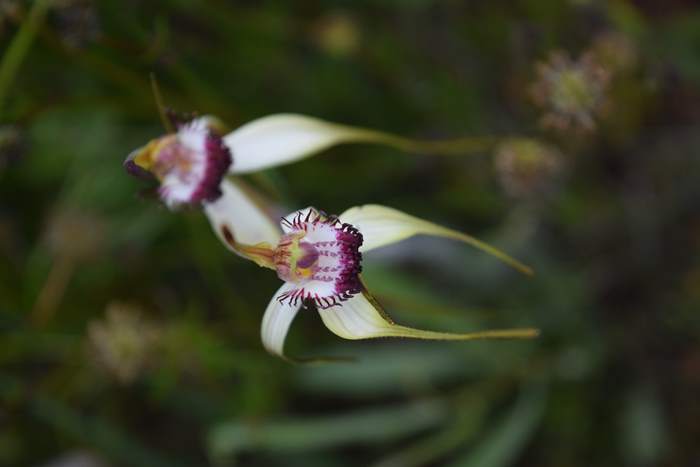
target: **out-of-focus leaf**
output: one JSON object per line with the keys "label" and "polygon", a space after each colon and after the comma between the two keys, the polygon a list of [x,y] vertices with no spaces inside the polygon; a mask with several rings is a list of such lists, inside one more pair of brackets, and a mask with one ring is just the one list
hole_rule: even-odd
{"label": "out-of-focus leaf", "polygon": [[449,415],[448,405],[438,400],[428,400],[405,405],[364,410],[342,415],[318,417],[302,416],[288,419],[248,421],[233,421],[213,427],[208,436],[209,453],[213,459],[220,461],[234,456],[243,451],[273,451],[290,453],[325,449],[349,444],[386,442],[417,433],[440,423]]}
{"label": "out-of-focus leaf", "polygon": [[473,398],[455,409],[459,412],[457,419],[446,428],[437,433],[421,438],[418,442],[403,448],[378,462],[374,467],[418,467],[433,464],[449,452],[471,440],[477,435],[486,418],[487,406],[486,401],[481,398]]}
{"label": "out-of-focus leaf", "polygon": [[400,342],[401,346],[364,344],[352,347],[353,354],[357,359],[357,364],[327,365],[315,367],[300,367],[296,373],[297,382],[304,390],[319,394],[333,394],[354,397],[374,397],[402,392],[407,392],[414,388],[442,382],[454,381],[464,376],[464,368],[482,368],[482,364],[456,353],[446,353],[441,349],[428,345]]}
{"label": "out-of-focus leaf", "polygon": [[666,450],[668,445],[666,422],[660,400],[651,388],[642,386],[634,389],[630,392],[622,409],[621,418],[621,441],[622,453],[630,465],[642,466],[655,465]]}
{"label": "out-of-focus leaf", "polygon": [[125,465],[137,467],[173,467],[190,465],[171,458],[167,458],[141,445],[137,441],[106,421],[97,417],[84,415],[58,401],[45,397],[41,397],[32,402],[32,412],[34,416],[63,434],[67,434],[79,442],[97,449],[109,458]]}
{"label": "out-of-focus leaf", "polygon": [[[353,364],[325,365],[317,367],[299,368],[296,373],[297,383],[306,391],[310,391],[316,394],[331,394],[352,397],[374,397],[404,392],[409,393],[418,388],[459,381],[465,378],[491,376],[508,371],[523,358],[521,350],[512,352],[503,347],[510,346],[520,346],[522,342],[481,342],[449,344],[445,343],[435,344],[424,342],[410,342],[400,341],[376,343],[355,343],[352,347],[352,352],[358,362]],[[445,346],[449,346],[450,350],[445,352]],[[327,351],[328,355],[338,352]]]}
{"label": "out-of-focus leaf", "polygon": [[545,407],[546,397],[546,390],[544,386],[534,384],[525,389],[507,415],[504,416],[482,441],[478,441],[464,456],[460,457],[450,465],[454,467],[504,467],[512,465],[514,461],[532,436],[537,428]]}

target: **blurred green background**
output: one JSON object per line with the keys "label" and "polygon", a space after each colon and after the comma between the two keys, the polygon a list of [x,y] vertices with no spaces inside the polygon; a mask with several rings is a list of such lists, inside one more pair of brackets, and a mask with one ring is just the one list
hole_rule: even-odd
{"label": "blurred green background", "polygon": [[[513,466],[694,466],[700,458],[700,313],[700,159],[700,10],[695,2],[562,0],[470,1],[391,0],[351,1],[100,0],[0,1],[0,465],[70,467],[125,466]],[[289,210],[311,205],[336,213],[366,202],[382,203],[483,238],[536,268],[533,279],[518,275],[492,258],[451,242],[418,238],[365,256],[366,281],[397,321],[432,329],[458,331],[525,326],[540,327],[543,336],[534,341],[438,343],[397,340],[347,342],[332,336],[313,313],[300,313],[287,342],[293,355],[358,355],[358,363],[296,367],[264,353],[258,336],[262,312],[280,282],[273,274],[229,254],[211,232],[205,217],[196,208],[172,213],[153,198],[139,194],[144,185],[126,175],[121,165],[128,152],[163,133],[149,86],[149,72],[157,74],[166,102],[179,110],[216,114],[232,127],[277,112],[296,112],[422,139],[485,136],[502,138],[492,150],[463,155],[407,154],[386,147],[351,145],[247,178]]]}

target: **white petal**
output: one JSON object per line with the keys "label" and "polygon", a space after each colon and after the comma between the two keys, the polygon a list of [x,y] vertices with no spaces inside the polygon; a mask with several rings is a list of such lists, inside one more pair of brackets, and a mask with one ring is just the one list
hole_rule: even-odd
{"label": "white petal", "polygon": [[339,216],[342,222],[351,224],[358,229],[363,236],[363,244],[359,250],[364,252],[403,240],[418,234],[422,234],[449,238],[461,241],[494,256],[518,270],[526,274],[532,274],[532,269],[497,249],[469,235],[455,231],[407,214],[392,208],[378,205],[365,205],[351,208]]}
{"label": "white petal", "polygon": [[394,323],[381,308],[374,298],[366,292],[355,295],[338,306],[318,311],[327,329],[340,337],[352,340],[385,337],[398,337],[433,340],[464,340],[487,339],[530,338],[538,336],[538,331],[534,329],[495,330],[466,333],[452,333],[428,331],[402,326]]}
{"label": "white petal", "polygon": [[227,239],[224,232],[228,229],[236,243],[251,245],[256,245],[260,243],[267,243],[273,246],[277,244],[281,233],[276,221],[268,213],[261,197],[248,186],[239,180],[226,179],[221,183],[222,196],[214,202],[205,204],[205,212],[217,236],[233,252],[241,254]]}
{"label": "white petal", "polygon": [[279,356],[285,358],[283,350],[286,337],[290,326],[300,307],[291,305],[287,302],[281,303],[277,299],[280,295],[293,289],[295,285],[285,282],[275,294],[268,305],[263,317],[261,329],[261,336],[263,345],[268,352]]}
{"label": "white petal", "polygon": [[255,120],[244,125],[224,137],[224,142],[230,147],[234,162],[229,170],[233,173],[246,173],[289,163],[310,156],[335,144],[376,140],[381,138],[371,131],[332,123],[315,118],[294,114],[277,114]]}

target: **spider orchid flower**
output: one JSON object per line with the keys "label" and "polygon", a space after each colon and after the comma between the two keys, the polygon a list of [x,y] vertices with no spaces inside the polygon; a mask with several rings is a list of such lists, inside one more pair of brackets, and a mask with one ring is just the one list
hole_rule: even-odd
{"label": "spider orchid flower", "polygon": [[[411,216],[394,209],[377,205],[368,205],[350,209],[339,216],[329,216],[311,207],[293,213],[282,219],[277,241],[273,243],[260,243],[253,247],[245,247],[247,254],[259,264],[274,270],[284,283],[274,295],[264,314],[261,332],[263,345],[269,352],[284,358],[284,342],[291,323],[301,308],[317,309],[326,327],[339,337],[352,340],[386,337],[397,337],[438,340],[462,340],[504,338],[532,338],[539,333],[534,329],[495,330],[469,333],[449,333],[416,329],[394,323],[366,288],[361,277],[363,253],[420,234],[450,238],[464,242],[491,253],[524,272],[531,272],[527,267],[497,250],[469,236]],[[210,218],[226,242],[232,239],[225,217]]]}
{"label": "spider orchid flower", "polygon": [[[170,112],[164,118],[166,124],[173,131],[152,141],[131,153],[123,164],[130,174],[143,178],[156,178],[160,184],[158,192],[161,199],[170,209],[186,205],[202,206],[210,217],[234,207],[242,209],[229,224],[229,232],[236,238],[236,243],[226,242],[237,253],[246,256],[236,245],[252,243],[257,239],[270,240],[270,232],[277,231],[276,223],[270,220],[265,203],[248,187],[236,179],[229,184],[221,184],[226,176],[249,173],[294,162],[320,152],[332,146],[347,143],[365,143],[384,144],[406,151],[451,154],[486,150],[493,145],[493,140],[468,138],[434,142],[417,141],[373,130],[337,124],[306,116],[294,114],[278,114],[257,119],[227,134],[220,122],[211,116],[192,118],[179,117]],[[240,225],[246,217],[254,219],[259,228],[250,236],[247,228]]]}

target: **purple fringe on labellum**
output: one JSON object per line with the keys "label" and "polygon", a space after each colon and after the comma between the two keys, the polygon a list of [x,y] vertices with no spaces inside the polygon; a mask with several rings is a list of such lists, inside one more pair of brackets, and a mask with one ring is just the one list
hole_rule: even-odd
{"label": "purple fringe on labellum", "polygon": [[[341,223],[337,218],[335,219],[337,236],[336,240],[339,247],[341,258],[341,263],[344,268],[335,282],[336,293],[342,296],[346,295],[351,296],[362,291],[362,286],[359,275],[362,270],[361,262],[363,257],[359,250],[363,242],[362,234],[353,226],[346,223]],[[340,227],[336,227],[339,223]]]}
{"label": "purple fringe on labellum", "polygon": [[191,198],[191,203],[199,203],[203,201],[214,201],[219,198],[222,194],[220,186],[223,179],[227,173],[232,161],[230,150],[224,143],[222,138],[211,131],[209,131],[206,138],[205,145],[205,150],[207,156],[205,174]]}
{"label": "purple fringe on labellum", "polygon": [[[277,297],[279,301],[295,305],[313,303],[316,307],[324,309],[339,305],[364,289],[359,276],[362,270],[362,255],[359,250],[363,242],[362,234],[352,225],[341,222],[338,218],[309,210],[307,213],[299,212],[291,221],[283,218],[282,223],[293,231],[289,235],[294,236],[294,231],[306,233],[298,246],[304,250],[304,254],[295,265],[302,268],[311,268],[312,274],[308,281],[299,282],[299,287],[284,293]],[[329,294],[320,294],[314,290],[313,282],[333,283],[333,292]],[[331,230],[335,240],[313,241],[314,232],[318,230]],[[289,273],[285,263],[286,254],[278,247],[279,257],[283,263],[277,269],[284,271],[283,276]],[[282,250],[290,245],[290,240],[283,238],[279,244]]]}

